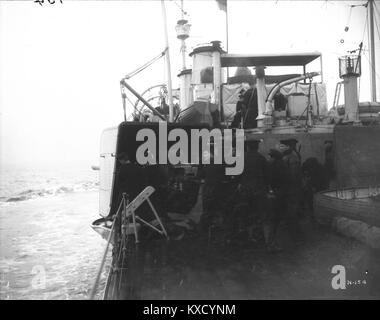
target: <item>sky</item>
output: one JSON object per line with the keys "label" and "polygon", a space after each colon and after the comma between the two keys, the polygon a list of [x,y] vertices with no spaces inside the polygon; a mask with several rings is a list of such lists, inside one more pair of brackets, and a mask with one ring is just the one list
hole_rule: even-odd
{"label": "sky", "polygon": [[[164,50],[164,33],[160,1],[65,1],[51,5],[47,2],[42,6],[28,1],[0,1],[0,163],[2,168],[12,165],[27,167],[89,166],[98,164],[100,134],[106,128],[116,126],[123,120],[123,114],[119,83],[121,78],[157,55]],[[331,107],[336,83],[340,80],[338,72],[338,57],[358,47],[360,42],[364,39],[363,69],[360,84],[360,101],[370,101],[367,33],[365,32],[366,8],[360,7],[350,8],[351,4],[362,4],[366,1],[237,1],[229,0],[228,8],[229,53],[287,53],[317,51],[322,52],[324,79],[327,85],[328,102]],[[186,16],[192,26],[187,44],[189,53],[195,45],[220,39],[226,49],[226,35],[225,14],[218,7],[214,0],[202,1],[191,0],[183,2]],[[175,24],[181,18],[180,1],[166,1],[173,86],[178,87],[177,74],[181,67],[180,42],[176,39]],[[140,92],[152,85],[166,82],[163,58],[151,67],[130,80],[130,84]],[[376,56],[380,49],[378,33],[376,39]],[[377,75],[380,75],[380,59],[377,64]],[[378,82],[377,96],[379,101],[380,94]],[[191,68],[191,58],[186,61]],[[380,24],[379,12],[375,13]],[[348,32],[343,31],[348,24]]]}

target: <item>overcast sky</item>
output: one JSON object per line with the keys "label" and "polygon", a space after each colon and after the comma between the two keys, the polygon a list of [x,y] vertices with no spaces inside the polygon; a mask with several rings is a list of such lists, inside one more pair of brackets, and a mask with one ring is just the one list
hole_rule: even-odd
{"label": "overcast sky", "polygon": [[[42,7],[31,1],[0,1],[0,118],[1,132],[0,141],[1,163],[4,168],[11,163],[27,166],[91,165],[98,164],[99,142],[100,134],[104,128],[118,125],[123,119],[119,82],[122,77],[160,53],[164,47],[164,40],[160,1],[66,1],[50,5],[46,2]],[[363,33],[366,14],[365,7],[352,8],[350,16],[350,4],[360,4],[366,1],[228,1],[229,30],[229,53],[272,53],[318,51],[323,53],[324,80],[328,87],[328,100],[331,107],[338,74],[338,57],[358,47],[364,36],[363,74],[360,84],[360,101],[369,101],[370,97],[367,59],[368,51],[367,33]],[[192,25],[191,36],[188,41],[189,53],[194,45],[220,39],[225,47],[225,13],[219,10],[214,0],[204,1],[185,1],[185,10]],[[174,87],[178,87],[177,74],[181,66],[179,43],[175,34],[175,25],[181,14],[179,9],[180,1],[167,1],[167,18]],[[141,91],[150,86],[165,81],[163,61],[130,80],[131,84]],[[380,74],[380,58],[377,64],[377,74]],[[379,51],[379,37],[377,33],[377,56]],[[348,23],[349,31],[343,32]],[[379,101],[380,93],[378,89],[377,94]]]}

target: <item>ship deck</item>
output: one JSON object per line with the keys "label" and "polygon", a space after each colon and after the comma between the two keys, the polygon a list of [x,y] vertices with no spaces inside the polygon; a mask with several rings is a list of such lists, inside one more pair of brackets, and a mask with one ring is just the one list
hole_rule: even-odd
{"label": "ship deck", "polygon": [[[285,228],[281,226],[278,235],[278,241],[284,249],[279,253],[268,253],[261,242],[244,242],[227,245],[223,244],[216,239],[202,239],[196,234],[190,234],[180,241],[170,241],[162,240],[151,243],[145,253],[141,292],[141,299],[178,299],[182,300],[193,299],[332,299],[349,299],[380,299],[380,253],[354,240],[343,237],[324,227],[314,225],[308,222],[301,223],[302,235],[300,243],[296,245],[288,236]],[[331,270],[334,265],[343,265],[346,269],[347,286],[345,290],[334,290],[331,284],[334,275]]]}

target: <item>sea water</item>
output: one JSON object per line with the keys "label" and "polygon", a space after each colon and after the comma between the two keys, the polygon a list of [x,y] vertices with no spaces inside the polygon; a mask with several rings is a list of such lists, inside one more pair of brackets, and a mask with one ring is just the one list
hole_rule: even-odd
{"label": "sea water", "polygon": [[[87,299],[92,288],[106,244],[90,227],[91,222],[98,218],[98,174],[88,166],[82,167],[69,167],[56,169],[12,168],[1,168],[0,185],[0,299]],[[106,277],[107,267],[102,272],[101,282],[97,292],[97,298],[101,297]]]}

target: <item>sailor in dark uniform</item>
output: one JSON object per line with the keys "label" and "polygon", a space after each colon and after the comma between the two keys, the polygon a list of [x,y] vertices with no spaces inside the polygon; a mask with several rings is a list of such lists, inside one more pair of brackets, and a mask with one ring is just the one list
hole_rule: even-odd
{"label": "sailor in dark uniform", "polygon": [[231,125],[232,128],[256,128],[257,126],[258,107],[257,94],[257,88],[250,88],[247,90],[242,89],[239,93],[239,100],[236,106],[236,113]]}
{"label": "sailor in dark uniform", "polygon": [[287,166],[283,160],[283,156],[281,152],[275,149],[270,149],[269,154],[269,186],[270,188],[268,196],[268,213],[266,221],[264,221],[263,228],[264,235],[268,251],[273,252],[278,251],[282,249],[276,244],[276,235],[277,229],[284,216],[284,208],[286,208],[286,194],[289,187],[289,171]]}
{"label": "sailor in dark uniform", "polygon": [[286,193],[287,211],[286,218],[286,222],[289,228],[290,234],[294,241],[298,241],[300,235],[298,223],[298,216],[300,208],[301,199],[302,195],[302,181],[301,158],[299,153],[296,148],[298,141],[293,138],[291,139],[281,140],[280,143],[281,143],[280,147],[282,150],[283,160],[287,167],[289,171],[289,182],[288,189]]}
{"label": "sailor in dark uniform", "polygon": [[302,171],[304,183],[303,184],[303,200],[307,210],[309,214],[311,221],[314,221],[313,206],[313,199],[314,193],[319,192],[323,190],[328,189],[328,181],[326,176],[325,169],[321,163],[314,157],[309,157],[302,165]]}
{"label": "sailor in dark uniform", "polygon": [[207,163],[206,158],[209,162],[209,164],[205,164],[202,168],[202,174],[204,181],[204,186],[202,194],[203,206],[203,211],[200,222],[200,232],[204,234],[208,233],[211,226],[214,220],[218,215],[222,209],[221,205],[222,184],[225,174],[224,166],[220,164],[214,164],[214,156],[213,152],[204,151],[203,155],[203,163]]}
{"label": "sailor in dark uniform", "polygon": [[244,96],[245,90],[243,89],[241,89],[239,93],[239,99],[236,105],[236,112],[232,122],[231,125],[232,128],[244,128],[243,120],[244,120],[247,108],[247,107],[244,103]]}
{"label": "sailor in dark uniform", "polygon": [[244,128],[257,128],[257,119],[256,121],[258,114],[258,102],[257,89],[255,88],[249,88],[244,94],[243,104],[246,106],[247,110],[245,113],[243,121]]}
{"label": "sailor in dark uniform", "polygon": [[238,189],[245,199],[248,204],[248,214],[247,218],[248,232],[249,239],[253,237],[254,222],[262,221],[266,214],[267,209],[266,204],[268,189],[268,172],[267,161],[263,155],[258,152],[260,140],[247,140],[245,143],[247,150],[245,154],[244,165],[244,171],[243,171]]}

